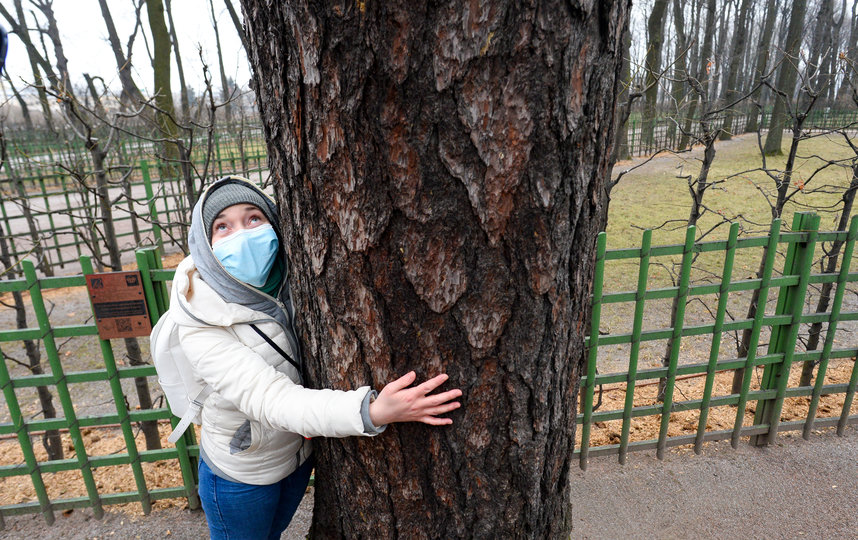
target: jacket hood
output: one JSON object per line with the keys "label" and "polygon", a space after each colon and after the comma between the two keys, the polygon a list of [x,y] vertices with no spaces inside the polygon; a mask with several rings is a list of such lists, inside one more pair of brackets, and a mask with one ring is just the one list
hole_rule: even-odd
{"label": "jacket hood", "polygon": [[[276,205],[272,199],[249,180],[236,176],[228,176],[217,181],[205,190],[193,208],[189,238],[189,247],[193,263],[205,283],[226,302],[237,304],[268,315],[288,329],[291,316],[291,304],[288,300],[288,277],[289,269],[282,238],[279,231],[279,213]],[[271,220],[279,241],[278,258],[282,261],[284,270],[278,300],[286,300],[288,314],[269,296],[251,286],[240,281],[227,272],[213,253],[205,228],[202,212],[206,199],[216,190],[228,184],[240,184],[261,194],[268,207],[262,209]]]}

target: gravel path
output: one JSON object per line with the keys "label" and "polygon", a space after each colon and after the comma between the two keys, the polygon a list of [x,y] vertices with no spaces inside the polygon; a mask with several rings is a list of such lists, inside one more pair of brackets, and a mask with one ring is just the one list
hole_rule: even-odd
{"label": "gravel path", "polygon": [[796,433],[781,435],[772,447],[754,448],[743,442],[733,451],[727,442],[709,444],[698,457],[689,449],[676,449],[668,453],[662,463],[657,460],[653,453],[630,454],[626,466],[617,465],[616,458],[603,457],[593,461],[586,472],[573,471],[574,538],[648,538],[671,539],[698,538],[843,538],[858,538],[858,430],[852,427],[840,438],[830,431],[814,435],[806,442]]}
{"label": "gravel path", "polygon": [[[777,443],[768,448],[754,448],[743,442],[735,451],[725,442],[709,444],[698,457],[688,448],[672,449],[660,463],[651,452],[630,455],[628,464],[620,467],[615,457],[594,458],[586,472],[574,469],[572,492],[574,523],[572,538],[650,538],[671,539],[694,538],[858,538],[858,430],[851,426],[841,438],[829,430],[815,435],[808,442],[791,433],[780,436]],[[59,515],[54,526],[48,527],[40,515],[9,517],[0,538],[36,538],[50,540],[163,538],[196,540],[208,536],[203,513],[177,509],[155,510],[146,517],[133,517],[109,510],[101,521],[94,519],[90,510],[76,510],[67,516]],[[306,536],[312,511],[312,494],[307,496],[283,539],[302,539]]]}

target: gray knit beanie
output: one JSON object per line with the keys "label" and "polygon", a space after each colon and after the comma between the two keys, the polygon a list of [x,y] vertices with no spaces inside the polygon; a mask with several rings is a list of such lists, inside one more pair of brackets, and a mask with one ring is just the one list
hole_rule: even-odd
{"label": "gray knit beanie", "polygon": [[214,221],[221,212],[228,207],[237,204],[246,203],[254,205],[261,209],[273,226],[277,223],[276,217],[271,214],[268,202],[260,192],[250,186],[239,183],[230,182],[217,186],[214,190],[207,194],[202,211],[203,223],[208,240],[211,240],[211,228]]}

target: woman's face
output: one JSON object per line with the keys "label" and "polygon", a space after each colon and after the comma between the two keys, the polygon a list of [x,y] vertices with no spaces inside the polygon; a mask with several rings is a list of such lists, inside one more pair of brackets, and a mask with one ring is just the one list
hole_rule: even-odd
{"label": "woman's face", "polygon": [[212,223],[211,240],[212,246],[219,241],[226,238],[239,230],[251,229],[270,222],[262,211],[254,205],[246,203],[240,203],[226,208],[218,215]]}

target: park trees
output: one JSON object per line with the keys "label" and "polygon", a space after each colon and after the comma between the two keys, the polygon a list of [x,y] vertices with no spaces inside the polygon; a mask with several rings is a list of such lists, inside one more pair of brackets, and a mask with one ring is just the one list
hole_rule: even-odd
{"label": "park trees", "polygon": [[314,532],[316,537],[567,537],[571,528],[568,472],[572,464],[575,400],[583,358],[595,236],[605,221],[604,185],[613,137],[612,125],[628,1],[569,5],[561,2],[453,2],[440,6],[399,2],[326,2],[242,0],[247,41],[292,270],[293,290],[310,383],[320,387],[349,388],[369,382],[376,387],[413,368],[424,376],[445,371],[464,393],[462,409],[447,430],[394,424],[377,440],[318,440]]}

